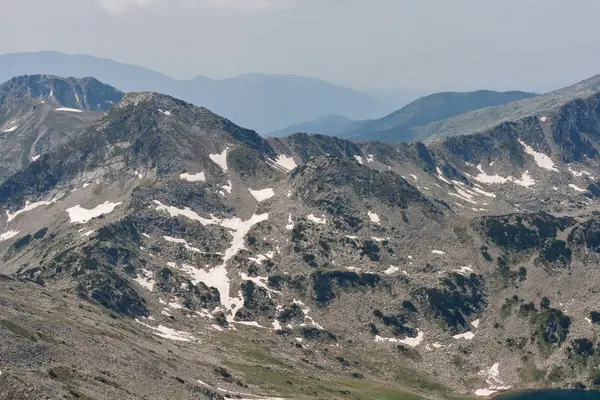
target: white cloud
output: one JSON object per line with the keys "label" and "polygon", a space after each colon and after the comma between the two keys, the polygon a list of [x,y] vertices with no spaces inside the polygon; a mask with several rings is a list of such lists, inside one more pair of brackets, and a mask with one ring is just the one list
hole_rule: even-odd
{"label": "white cloud", "polygon": [[236,11],[265,11],[290,8],[295,5],[296,0],[100,0],[104,9],[110,13],[118,14],[140,8],[146,8],[158,6],[177,7],[201,7],[218,8]]}

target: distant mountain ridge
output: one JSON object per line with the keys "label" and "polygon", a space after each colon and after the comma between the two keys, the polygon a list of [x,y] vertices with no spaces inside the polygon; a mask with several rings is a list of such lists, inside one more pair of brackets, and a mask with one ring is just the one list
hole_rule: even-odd
{"label": "distant mountain ridge", "polygon": [[422,97],[394,112],[380,119],[374,120],[366,123],[354,131],[348,131],[340,136],[358,140],[376,140],[390,142],[405,142],[412,141],[418,138],[413,131],[419,127],[427,125],[433,122],[447,119],[470,111],[504,104],[537,96],[537,94],[519,91],[499,92],[487,90],[481,90],[470,92],[441,92]]}
{"label": "distant mountain ridge", "polygon": [[325,115],[327,116],[320,117],[312,121],[301,122],[276,131],[271,132],[266,136],[275,137],[287,136],[299,132],[312,134],[315,133],[323,134],[333,136],[338,136],[344,133],[358,128],[369,121],[355,121],[339,115]]}
{"label": "distant mountain ridge", "polygon": [[365,93],[313,78],[289,75],[247,74],[223,80],[215,80],[201,76],[186,81],[178,80],[149,69],[85,55],[72,55],[56,52],[45,51],[32,53],[16,53],[0,55],[0,81],[5,81],[15,76],[40,73],[76,77],[93,76],[99,80],[126,92],[154,91],[167,94],[207,108],[228,118],[243,126],[264,134],[301,121],[309,121],[328,114],[344,115],[352,119],[363,119],[377,117],[389,111],[390,106]]}
{"label": "distant mountain ridge", "polygon": [[573,100],[594,95],[600,90],[600,75],[596,75],[570,86],[546,93],[536,97],[508,103],[500,106],[484,108],[415,128],[413,134],[413,140],[429,140],[484,131],[505,122],[548,112]]}

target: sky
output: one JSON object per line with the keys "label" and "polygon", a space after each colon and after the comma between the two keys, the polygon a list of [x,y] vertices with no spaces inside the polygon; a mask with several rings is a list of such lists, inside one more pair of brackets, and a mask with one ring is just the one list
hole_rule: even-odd
{"label": "sky", "polygon": [[252,72],[307,75],[358,89],[408,90],[425,91],[490,89],[518,89],[542,92],[567,85],[600,73],[600,34],[597,27],[600,3],[596,0],[74,0],[0,0],[0,53],[53,50],[76,54],[87,54],[143,66],[183,79],[199,75],[215,78],[224,78]]}

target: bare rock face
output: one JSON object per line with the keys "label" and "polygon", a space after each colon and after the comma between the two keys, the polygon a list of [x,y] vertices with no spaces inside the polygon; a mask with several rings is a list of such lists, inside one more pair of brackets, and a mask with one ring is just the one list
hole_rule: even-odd
{"label": "bare rock face", "polygon": [[0,327],[8,345],[0,346],[0,388],[26,398],[45,392],[81,398],[319,398],[366,398],[382,389],[397,396],[407,392],[428,398],[554,385],[596,387],[596,347],[599,313],[595,267],[599,260],[597,185],[600,130],[594,118],[598,95],[572,102],[542,115],[504,123],[484,132],[428,143],[355,143],[336,138],[300,134],[268,140],[204,109],[157,93],[130,93],[107,112],[4,180],[0,187],[0,248],[1,266]]}

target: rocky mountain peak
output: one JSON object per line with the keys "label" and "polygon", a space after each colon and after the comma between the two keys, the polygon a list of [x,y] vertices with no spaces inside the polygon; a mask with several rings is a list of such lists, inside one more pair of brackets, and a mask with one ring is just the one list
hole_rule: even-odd
{"label": "rocky mountain peak", "polygon": [[37,99],[42,102],[48,102],[60,107],[89,111],[106,111],[111,108],[113,104],[119,102],[123,96],[122,92],[91,77],[79,79],[75,78],[63,78],[51,75],[23,75],[12,79],[0,86],[0,98],[1,102],[12,101],[18,101],[27,97]]}

